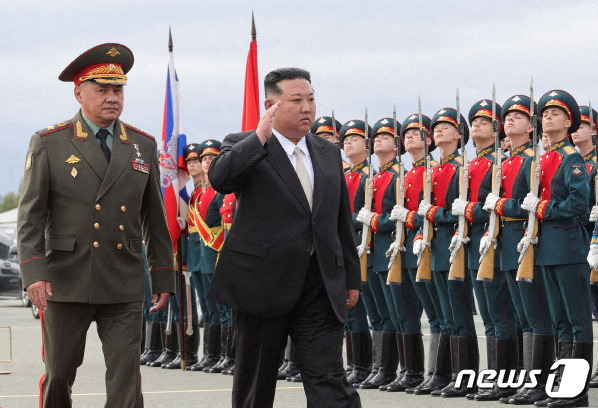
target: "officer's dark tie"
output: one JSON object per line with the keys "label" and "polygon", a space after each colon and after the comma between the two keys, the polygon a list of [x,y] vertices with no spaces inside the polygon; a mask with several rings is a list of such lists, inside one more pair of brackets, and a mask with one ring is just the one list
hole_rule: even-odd
{"label": "officer's dark tie", "polygon": [[111,157],[111,152],[106,142],[107,136],[109,135],[109,131],[107,129],[101,128],[98,132],[96,136],[97,137],[99,138],[100,142],[100,147],[102,150],[105,156],[107,161],[109,162]]}

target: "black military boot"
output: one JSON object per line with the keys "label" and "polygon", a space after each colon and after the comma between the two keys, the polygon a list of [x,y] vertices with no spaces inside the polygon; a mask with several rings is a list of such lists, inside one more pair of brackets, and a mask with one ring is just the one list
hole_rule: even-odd
{"label": "black military boot", "polygon": [[226,350],[228,339],[229,330],[228,332],[229,325],[221,325],[220,342],[220,352],[221,352],[219,361],[207,372],[212,373],[220,373],[222,370],[222,365],[226,359]]}
{"label": "black military boot", "polygon": [[226,340],[226,344],[221,345],[224,349],[225,360],[221,365],[221,374],[232,374],[232,370],[234,366],[233,345],[233,335],[232,326],[228,325],[229,326],[222,326],[224,331],[224,327],[226,327],[226,333],[227,331]]}
{"label": "black military boot", "polygon": [[222,325],[211,325],[209,333],[208,342],[208,354],[203,364],[203,372],[209,373],[210,369],[217,364],[220,359],[221,331]]}
{"label": "black military boot", "polygon": [[144,353],[140,359],[140,365],[146,365],[150,362],[154,361],[161,355],[163,346],[162,345],[162,331],[163,327],[161,323],[148,321],[146,322],[145,339],[145,344]]}
{"label": "black military boot", "polygon": [[422,335],[420,332],[415,334],[403,334],[403,353],[405,360],[405,374],[399,379],[394,381],[388,385],[386,390],[389,392],[402,392],[409,388],[414,388],[423,382],[424,366],[424,355]]}
{"label": "black military boot", "polygon": [[187,366],[185,370],[194,371],[203,371],[203,365],[208,355],[208,343],[209,333],[211,325],[204,322],[203,333],[203,344],[202,348],[203,356],[200,358],[198,358],[198,362],[192,365]]}
{"label": "black military boot", "polygon": [[419,386],[415,388],[413,393],[417,395],[426,395],[431,393],[432,391],[442,389],[451,382],[451,361],[450,340],[450,336],[442,333],[439,338],[438,351],[436,354],[436,365],[434,373],[431,380],[427,384],[423,385],[423,383]]}
{"label": "black military boot", "polygon": [[363,331],[361,332],[351,332],[349,333],[351,337],[350,343],[352,347],[352,352],[353,370],[347,377],[347,381],[351,384],[361,383],[367,378],[371,370],[372,362],[372,342],[369,331]]}
{"label": "black military boot", "polygon": [[[456,360],[456,368],[453,366],[453,378],[450,384],[442,390],[440,395],[444,398],[464,397],[468,394],[474,392],[476,389],[475,380],[472,387],[468,387],[468,382],[465,378],[461,379],[461,382],[458,387],[456,382],[459,372],[466,370],[473,370],[477,377],[479,366],[479,352],[476,336],[458,336],[456,341],[457,351],[455,354]],[[451,342],[451,347],[454,345]]]}
{"label": "black military boot", "polygon": [[[529,377],[529,373],[532,369],[533,332],[523,332],[522,335],[522,346],[520,350],[522,357],[523,364],[521,368],[518,367],[518,372],[522,375],[520,370],[524,370],[525,374],[524,376],[523,385],[527,384]],[[513,395],[500,398],[499,402],[507,404],[510,403],[515,403],[509,401],[520,398],[529,390],[521,386],[517,392]]]}
{"label": "black military boot", "polygon": [[424,379],[418,386],[408,388],[404,391],[409,394],[413,394],[416,388],[422,386],[426,386],[431,380],[436,369],[436,365],[438,350],[439,341],[440,337],[440,333],[430,333],[430,341],[428,357],[428,367],[426,379]]}
{"label": "black military boot", "polygon": [[[577,407],[587,407],[589,404],[588,394],[589,386],[589,376],[587,377],[584,389],[577,397],[571,398],[554,399],[553,401],[548,403],[548,408]],[[586,360],[589,364],[589,367],[592,367],[593,353],[593,343],[575,342],[573,344],[572,358],[577,358]]]}
{"label": "black military boot", "polygon": [[362,383],[369,383],[378,373],[381,362],[381,356],[382,340],[383,332],[379,331],[372,331],[372,368],[369,374],[365,380],[360,383],[355,383],[353,384],[355,388],[359,388]]}
{"label": "black military boot", "polygon": [[352,372],[354,368],[353,346],[352,345],[352,332],[346,331],[344,333],[345,347],[346,361],[347,365],[345,369],[346,375],[349,376]]}
{"label": "black military boot", "polygon": [[[198,331],[199,329],[197,325],[193,325],[193,335],[187,335],[186,332],[183,334],[184,338],[185,366],[190,365],[196,364],[198,361],[197,351],[199,343],[199,335]],[[180,350],[177,354],[176,358],[169,363],[161,366],[162,368],[169,369],[181,369],[181,355]],[[179,347],[180,345],[180,339],[178,336],[178,330],[177,332],[177,338],[179,338]]]}
{"label": "black military boot", "polygon": [[[173,331],[169,334],[165,334],[163,344],[164,344],[164,348],[162,353],[158,359],[148,365],[151,367],[161,367],[169,363],[176,358],[178,351],[178,342],[176,334]],[[173,327],[175,326],[173,323]]]}
{"label": "black military boot", "polygon": [[289,346],[289,362],[284,372],[285,377],[287,381],[291,381],[300,374],[300,367],[298,361],[298,356],[295,343],[291,339]]}
{"label": "black military boot", "polygon": [[[559,340],[557,343],[557,359],[568,358],[572,358],[573,346],[573,340]],[[544,398],[546,399],[540,400],[535,402],[534,405],[540,407],[545,407],[556,399],[549,397]],[[562,367],[557,370],[557,375],[556,382],[560,384],[560,381],[562,377],[563,367]],[[554,361],[554,359],[550,362],[550,367]]]}
{"label": "black military boot", "polygon": [[431,396],[440,396],[444,392],[455,386],[456,375],[455,371],[458,366],[458,354],[459,350],[458,343],[458,336],[451,335],[449,338],[449,344],[451,367],[451,371],[450,380],[445,386],[431,391]]}
{"label": "black military boot", "polygon": [[361,383],[360,388],[365,389],[376,389],[384,385],[391,383],[397,376],[398,360],[398,352],[396,340],[396,334],[393,332],[382,332],[381,356],[380,365],[378,372],[370,381],[365,381]]}
{"label": "black military boot", "polygon": [[[496,361],[496,337],[492,336],[486,336],[486,344],[487,354],[486,352],[487,360],[487,368],[493,370],[497,369],[495,365]],[[473,401],[478,394],[486,393],[492,390],[484,387],[483,389],[478,389],[478,392],[473,392],[466,394],[466,398]]]}
{"label": "black military boot", "polygon": [[[509,378],[511,374],[516,375],[516,373],[518,362],[518,345],[516,337],[515,339],[496,339],[496,366],[500,377],[500,371],[504,370],[507,376],[505,380]],[[518,391],[514,388],[500,388],[498,385],[498,377],[492,389],[486,392],[476,395],[475,400],[478,401],[493,401],[512,396]]]}
{"label": "black military boot", "polygon": [[403,333],[397,332],[396,334],[395,332],[398,361],[398,366],[399,371],[395,379],[390,383],[379,387],[379,391],[387,391],[388,385],[401,380],[405,374],[407,370],[405,360],[405,353],[403,341]]}

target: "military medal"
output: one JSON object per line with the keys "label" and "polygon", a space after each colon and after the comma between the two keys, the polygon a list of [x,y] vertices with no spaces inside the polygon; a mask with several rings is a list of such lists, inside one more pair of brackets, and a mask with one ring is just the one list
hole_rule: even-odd
{"label": "military medal", "polygon": [[73,167],[71,171],[71,174],[73,178],[77,178],[76,177],[78,173],[75,167]]}

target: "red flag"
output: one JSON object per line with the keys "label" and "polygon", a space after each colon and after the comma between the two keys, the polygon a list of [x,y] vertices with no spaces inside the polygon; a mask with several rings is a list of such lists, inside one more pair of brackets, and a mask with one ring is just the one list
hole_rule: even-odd
{"label": "red flag", "polygon": [[255,25],[252,13],[252,41],[251,41],[247,59],[246,70],[244,94],[243,113],[241,130],[243,131],[256,129],[260,118],[259,96],[258,75],[257,48],[256,34]]}

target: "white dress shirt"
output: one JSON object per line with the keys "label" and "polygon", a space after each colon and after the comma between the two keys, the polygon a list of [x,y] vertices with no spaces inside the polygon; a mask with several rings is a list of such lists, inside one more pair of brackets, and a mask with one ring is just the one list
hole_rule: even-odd
{"label": "white dress shirt", "polygon": [[273,128],[273,134],[278,140],[282,147],[286,153],[294,169],[296,170],[296,157],[294,153],[295,147],[300,147],[301,151],[302,159],[308,172],[313,192],[314,182],[314,172],[312,163],[305,137],[301,138],[297,144],[294,143],[285,137],[280,133]]}

